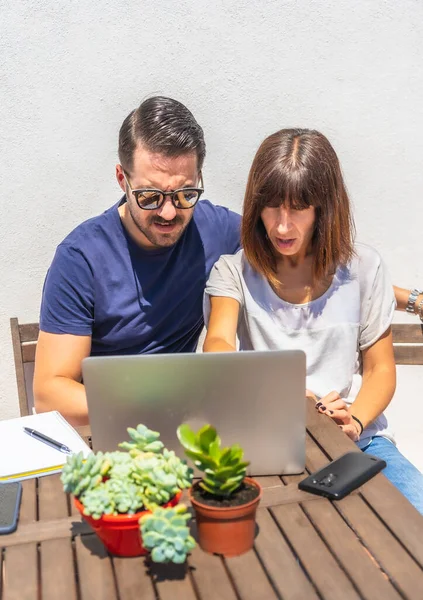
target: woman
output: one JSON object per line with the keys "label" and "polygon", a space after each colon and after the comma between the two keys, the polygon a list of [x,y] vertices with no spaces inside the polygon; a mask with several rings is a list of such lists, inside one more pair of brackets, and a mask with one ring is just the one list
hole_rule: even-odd
{"label": "woman", "polygon": [[396,375],[390,326],[395,306],[393,289],[379,255],[370,247],[354,243],[354,229],[349,200],[336,153],[326,138],[315,130],[287,129],[271,135],[261,144],[251,167],[245,196],[242,226],[242,249],[235,256],[222,256],[212,270],[205,292],[205,314],[208,330],[203,349],[207,352],[235,351],[237,334],[241,350],[303,349],[307,356],[307,395],[316,400],[316,409],[334,419],[346,434],[363,450],[385,459],[388,465],[384,472],[423,515],[423,475],[397,451],[383,414],[395,391]]}

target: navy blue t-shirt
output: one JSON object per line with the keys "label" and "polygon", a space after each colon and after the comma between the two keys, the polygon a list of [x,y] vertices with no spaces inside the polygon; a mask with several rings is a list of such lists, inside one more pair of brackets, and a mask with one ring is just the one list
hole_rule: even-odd
{"label": "navy blue t-shirt", "polygon": [[212,267],[221,255],[234,253],[240,248],[240,216],[224,207],[214,205],[206,200],[201,200],[195,208],[193,217],[180,239],[173,247],[149,251],[141,248],[128,235],[121,221],[118,211],[119,202],[102,214],[79,225],[58,247],[44,284],[39,328],[46,332],[58,334],[92,335],[91,355],[190,352],[195,350],[203,325],[202,301],[205,285]]}

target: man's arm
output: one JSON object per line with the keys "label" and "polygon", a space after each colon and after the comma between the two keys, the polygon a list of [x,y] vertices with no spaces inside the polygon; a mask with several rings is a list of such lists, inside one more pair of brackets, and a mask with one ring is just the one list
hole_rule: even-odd
{"label": "man's arm", "polygon": [[57,410],[73,425],[83,425],[88,424],[88,413],[85,389],[81,381],[81,366],[82,360],[90,355],[91,345],[91,336],[81,336],[66,334],[54,334],[40,331],[35,358],[35,367],[33,388],[36,412],[42,412]]}

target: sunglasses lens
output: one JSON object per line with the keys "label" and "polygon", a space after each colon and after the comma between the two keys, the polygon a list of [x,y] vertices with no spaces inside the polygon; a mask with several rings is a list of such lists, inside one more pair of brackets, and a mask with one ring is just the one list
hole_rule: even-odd
{"label": "sunglasses lens", "polygon": [[174,194],[174,199],[175,203],[178,208],[190,208],[195,205],[199,197],[199,191],[192,189],[186,189],[184,190],[180,190]]}
{"label": "sunglasses lens", "polygon": [[138,205],[143,209],[148,210],[152,210],[157,209],[161,202],[163,198],[162,194],[155,191],[145,191],[138,194],[137,199]]}

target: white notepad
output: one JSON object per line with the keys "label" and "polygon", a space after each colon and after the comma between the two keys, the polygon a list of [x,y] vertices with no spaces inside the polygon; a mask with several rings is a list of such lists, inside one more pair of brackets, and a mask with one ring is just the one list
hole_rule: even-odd
{"label": "white notepad", "polygon": [[56,411],[52,411],[9,420],[0,421],[0,481],[11,480],[21,480],[50,474],[61,471],[68,455],[25,433],[23,427],[32,428],[68,446],[74,454],[82,451],[85,459],[92,451],[73,427]]}

